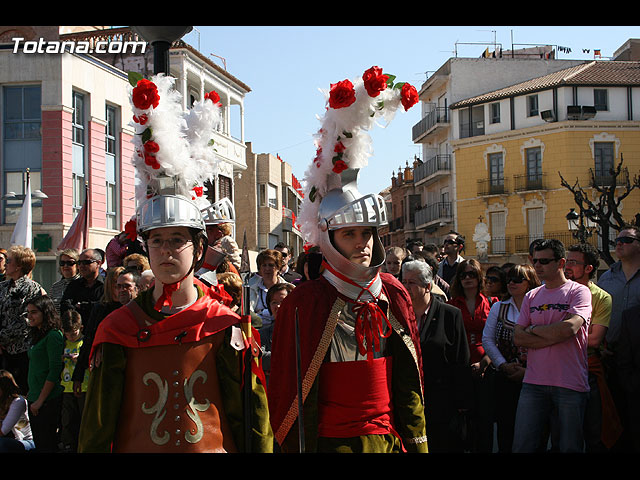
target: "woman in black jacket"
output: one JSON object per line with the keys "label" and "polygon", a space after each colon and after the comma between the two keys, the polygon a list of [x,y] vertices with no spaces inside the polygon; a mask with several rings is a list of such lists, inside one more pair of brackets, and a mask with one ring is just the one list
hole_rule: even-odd
{"label": "woman in black jacket", "polygon": [[469,348],[461,312],[458,308],[443,302],[431,294],[433,275],[431,268],[423,261],[416,260],[407,262],[402,267],[402,281],[411,298],[419,330],[424,378],[425,412],[429,453],[458,453],[464,451],[467,438],[468,411],[472,408],[473,390],[471,377]]}

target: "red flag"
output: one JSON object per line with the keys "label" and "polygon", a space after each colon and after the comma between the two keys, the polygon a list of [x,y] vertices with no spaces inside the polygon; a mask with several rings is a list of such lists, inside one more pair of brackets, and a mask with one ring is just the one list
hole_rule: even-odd
{"label": "red flag", "polygon": [[85,203],[76,217],[69,231],[58,246],[58,250],[63,250],[69,248],[73,248],[79,251],[82,251],[88,247],[88,214],[87,203],[85,199]]}

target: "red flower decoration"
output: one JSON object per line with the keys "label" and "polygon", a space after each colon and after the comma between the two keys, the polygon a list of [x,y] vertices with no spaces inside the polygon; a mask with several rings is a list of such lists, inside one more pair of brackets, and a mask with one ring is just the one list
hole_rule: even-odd
{"label": "red flower decoration", "polygon": [[195,187],[194,188],[194,192],[195,192],[197,197],[201,197],[203,194],[203,187],[201,186],[197,186]]}
{"label": "red flower decoration", "polygon": [[364,85],[367,92],[371,97],[375,97],[379,96],[380,92],[387,88],[388,75],[384,75],[382,69],[376,66],[374,66],[369,69],[365,71],[363,75]]}
{"label": "red flower decoration", "polygon": [[401,102],[405,110],[406,111],[414,105],[419,101],[418,93],[415,87],[408,83],[406,83],[402,86],[401,93]]}
{"label": "red flower decoration", "polygon": [[138,117],[137,118],[134,114],[133,119],[133,120],[141,125],[145,125],[146,124],[148,120],[148,116],[145,114],[143,114]]}
{"label": "red flower decoration", "polygon": [[346,148],[342,142],[338,141],[335,146],[334,148],[334,152],[338,153],[342,153],[344,152]]}
{"label": "red flower decoration", "polygon": [[209,92],[204,95],[205,100],[207,99],[211,100],[214,104],[216,104],[220,102],[220,97],[218,93],[214,91]]}
{"label": "red flower decoration", "polygon": [[132,100],[135,107],[142,110],[146,110],[153,106],[153,108],[157,108],[160,99],[156,85],[152,82],[146,79],[142,79],[138,81],[137,86],[133,89]]}
{"label": "red flower decoration", "polygon": [[352,82],[347,79],[335,84],[331,84],[329,103],[330,107],[336,109],[348,107],[356,101],[355,92]]}
{"label": "red flower decoration", "polygon": [[347,164],[342,160],[338,160],[334,163],[333,172],[339,174],[343,171],[348,168]]}
{"label": "red flower decoration", "polygon": [[159,145],[155,142],[150,140],[144,143],[144,148],[146,152],[151,153],[157,153],[159,150]]}
{"label": "red flower decoration", "polygon": [[124,230],[126,237],[130,239],[131,241],[135,241],[137,237],[137,228],[136,221],[133,219],[128,221],[125,225]]}

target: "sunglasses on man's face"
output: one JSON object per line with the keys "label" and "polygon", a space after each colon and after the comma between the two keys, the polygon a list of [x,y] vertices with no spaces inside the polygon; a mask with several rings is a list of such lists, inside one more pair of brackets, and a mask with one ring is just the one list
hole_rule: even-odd
{"label": "sunglasses on man's face", "polygon": [[496,276],[487,276],[486,275],[485,280],[492,283],[498,283],[500,282],[500,278]]}
{"label": "sunglasses on man's face", "polygon": [[626,244],[631,244],[634,240],[639,241],[640,241],[640,239],[634,237],[628,236],[620,236],[622,237],[618,237],[615,239],[615,243],[619,243],[618,242]]}
{"label": "sunglasses on man's face", "polygon": [[89,265],[93,263],[97,262],[97,260],[79,260],[77,263],[81,265]]}
{"label": "sunglasses on man's face", "polygon": [[539,263],[543,265],[546,265],[554,261],[557,261],[557,259],[551,258],[534,258],[532,261],[533,264]]}

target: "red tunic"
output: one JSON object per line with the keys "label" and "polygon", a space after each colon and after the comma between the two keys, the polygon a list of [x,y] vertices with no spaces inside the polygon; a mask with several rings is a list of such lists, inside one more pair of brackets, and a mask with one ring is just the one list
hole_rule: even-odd
{"label": "red tunic", "polygon": [[[298,309],[300,343],[301,347],[301,371],[303,387],[303,399],[308,394],[322,365],[329,343],[333,335],[333,330],[327,329],[328,320],[339,296],[338,292],[325,278],[321,277],[315,280],[304,282],[285,298],[280,307],[274,329],[273,336],[270,383],[268,392],[271,423],[278,442],[282,443],[297,417],[297,397],[295,331],[295,313]],[[410,299],[405,289],[394,276],[381,272],[384,291],[389,300],[392,314],[412,340],[416,355],[417,372],[422,385],[422,369],[420,347],[415,317]]]}

